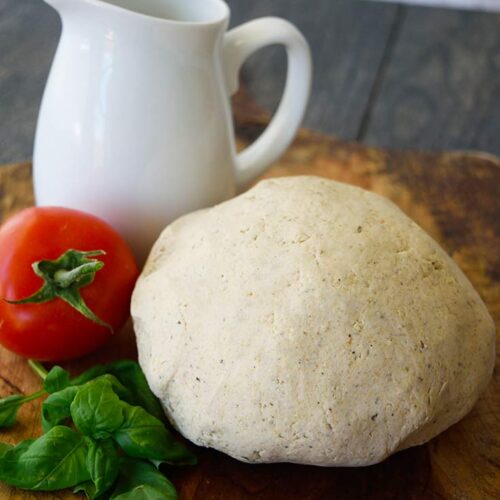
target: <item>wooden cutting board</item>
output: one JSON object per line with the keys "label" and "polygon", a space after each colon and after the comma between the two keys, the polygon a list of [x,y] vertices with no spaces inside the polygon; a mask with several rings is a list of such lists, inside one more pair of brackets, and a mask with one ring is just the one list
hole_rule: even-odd
{"label": "wooden cutting board", "polygon": [[[401,452],[380,464],[365,468],[323,468],[286,464],[253,466],[240,463],[215,451],[198,449],[200,463],[195,468],[171,469],[167,474],[175,483],[183,499],[289,499],[444,498],[477,499],[500,498],[500,377],[498,367],[489,388],[468,416],[428,444]],[[314,174],[354,184],[389,197],[435,238],[453,257],[481,294],[497,324],[500,316],[500,159],[483,154],[394,152],[342,141],[303,130],[286,155],[268,172],[267,176]],[[0,216],[2,220],[20,209],[33,203],[30,164],[0,167]],[[0,396],[36,391],[40,383],[22,359],[0,348]],[[269,118],[242,95],[235,103],[238,136],[242,145],[258,137]],[[136,355],[132,332],[129,326],[98,354],[64,365],[76,373],[94,363]],[[0,433],[0,440],[13,443],[39,434],[40,402],[34,402],[20,411],[20,422],[11,430]],[[80,498],[70,493],[33,494],[16,490],[0,485],[0,499]]]}

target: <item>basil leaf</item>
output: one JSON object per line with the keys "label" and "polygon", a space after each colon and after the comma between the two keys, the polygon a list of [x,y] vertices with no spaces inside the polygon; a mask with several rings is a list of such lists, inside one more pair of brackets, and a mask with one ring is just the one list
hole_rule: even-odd
{"label": "basil leaf", "polygon": [[133,457],[157,460],[171,464],[177,465],[192,464],[196,463],[196,458],[182,443],[175,441],[173,436],[163,423],[145,411],[142,407],[132,406],[122,402],[124,420],[122,425],[114,432],[113,436],[116,441],[127,454]]}
{"label": "basil leaf", "polygon": [[18,395],[12,395],[0,400],[0,428],[7,428],[11,427],[16,423],[17,413],[20,408],[24,403],[24,396]]}
{"label": "basil leaf", "polygon": [[54,393],[60,391],[64,389],[70,385],[70,377],[68,372],[59,366],[54,366],[47,375],[44,380],[44,386],[45,390],[49,393]]}
{"label": "basil leaf", "polygon": [[88,382],[79,388],[73,401],[70,406],[71,416],[75,425],[82,434],[97,439],[106,439],[123,424],[124,418],[122,406],[127,404],[122,402],[114,391],[110,380],[103,377],[100,377],[92,381]]}
{"label": "basil leaf", "polygon": [[116,377],[124,386],[128,388],[132,395],[133,400],[127,401],[134,406],[141,406],[149,413],[161,421],[166,422],[166,418],[165,413],[159,401],[150,389],[145,376],[142,370],[137,362],[129,360],[120,360],[108,365],[109,372]]}
{"label": "basil leaf", "polygon": [[150,389],[146,379],[142,370],[137,362],[130,360],[121,360],[105,365],[100,365],[93,367],[71,381],[71,385],[80,385],[105,374],[109,374],[115,376],[121,384],[127,388],[130,394],[126,397],[119,397],[134,406],[142,406],[146,411],[162,421],[166,422],[166,416],[159,401]]}
{"label": "basil leaf", "polygon": [[63,421],[71,416],[70,407],[78,391],[77,387],[70,386],[58,392],[49,395],[49,397],[42,403],[42,427],[44,432],[47,432],[54,427],[62,423]]}
{"label": "basil leaf", "polygon": [[91,381],[103,378],[108,379],[112,384],[114,391],[119,397],[119,398],[132,404],[135,404],[135,399],[130,391],[115,375],[111,373],[110,365],[98,365],[91,368],[79,376],[74,378],[70,382],[72,386],[80,386]]}
{"label": "basil leaf", "polygon": [[6,452],[11,449],[13,448],[13,446],[7,443],[1,442],[0,443],[0,457]]}
{"label": "basil leaf", "polygon": [[98,498],[95,496],[96,488],[92,481],[87,481],[78,485],[73,488],[73,493],[78,493],[82,492],[86,495],[87,499],[91,499]]}
{"label": "basil leaf", "polygon": [[105,380],[109,382],[114,392],[115,392],[119,399],[128,402],[132,404],[133,398],[130,392],[114,375],[110,374],[104,374],[94,380]]}
{"label": "basil leaf", "polygon": [[78,376],[71,379],[71,385],[79,386],[84,384],[104,374],[108,373],[107,369],[107,365],[96,365],[89,369],[84,372]]}
{"label": "basil leaf", "polygon": [[106,440],[98,442],[91,439],[87,438],[88,450],[86,465],[92,480],[76,487],[74,491],[84,491],[89,499],[94,499],[99,497],[111,488],[117,478],[120,468],[120,460],[117,454],[116,448],[112,440]]}
{"label": "basil leaf", "polygon": [[177,500],[178,496],[173,484],[151,464],[138,460],[128,459],[123,461],[116,489],[111,496],[109,500]]}
{"label": "basil leaf", "polygon": [[71,487],[88,480],[90,476],[86,466],[87,445],[83,437],[68,427],[58,425],[36,440],[27,440],[14,447],[3,452],[0,456],[0,480],[10,485],[26,489],[41,491],[51,491]]}
{"label": "basil leaf", "polygon": [[26,403],[36,399],[46,394],[45,390],[42,390],[27,396],[17,395],[9,396],[0,400],[0,428],[5,428],[12,427],[16,423],[17,413],[21,406]]}

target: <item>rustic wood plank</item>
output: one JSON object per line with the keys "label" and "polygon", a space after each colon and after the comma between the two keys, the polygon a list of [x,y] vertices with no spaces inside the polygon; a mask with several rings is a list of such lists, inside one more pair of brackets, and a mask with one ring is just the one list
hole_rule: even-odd
{"label": "rustic wood plank", "polygon": [[[232,25],[239,24],[255,17],[277,15],[288,18],[303,30],[311,44],[316,62],[316,72],[311,102],[306,122],[308,126],[350,138],[356,135],[383,52],[396,7],[348,0],[317,0],[312,10],[307,0],[258,0],[250,2],[246,0],[229,0],[232,11]],[[31,159],[36,119],[46,79],[60,30],[57,13],[40,0],[0,0],[0,117],[0,164]],[[284,55],[280,50],[270,48],[253,57],[247,66],[245,73],[255,94],[262,97],[262,102],[272,107],[281,94],[286,70]]]}
{"label": "rustic wood plank", "polygon": [[49,6],[40,0],[0,0],[0,163],[16,161],[24,161],[32,157],[33,140],[37,115],[50,64],[55,50],[60,29],[58,16]]}
{"label": "rustic wood plank", "polygon": [[[302,31],[310,44],[315,64],[315,72],[310,104],[304,123],[306,127],[350,139],[356,138],[382,58],[386,49],[398,8],[392,5],[348,0],[296,0],[251,1],[245,0],[228,0],[232,10],[232,27],[252,18],[273,15],[288,19]],[[252,57],[244,67],[243,79],[258,103],[267,109],[274,109],[281,95],[286,71],[286,61],[284,50],[280,48],[267,48]]]}
{"label": "rustic wood plank", "polygon": [[[460,422],[426,445],[402,451],[380,464],[365,468],[322,468],[286,464],[253,466],[236,461],[215,451],[198,449],[200,464],[195,468],[168,469],[168,475],[177,486],[183,499],[210,500],[270,499],[397,499],[404,498],[423,499],[440,498],[483,499],[500,497],[500,372],[497,368],[490,386],[470,414]],[[302,130],[291,148],[267,175],[316,174],[355,184],[389,197],[441,243],[461,267],[482,296],[498,326],[500,322],[500,230],[499,210],[500,158],[466,154],[396,153],[342,141]],[[30,164],[0,168],[0,220],[32,202],[31,176]],[[32,391],[40,385],[22,359],[0,348],[0,395]],[[267,123],[268,117],[241,96],[235,100],[238,130],[242,145],[254,139]],[[128,328],[97,354],[65,365],[74,372],[85,368],[94,362],[135,355],[132,331]],[[0,440],[13,442],[38,434],[39,401],[23,408],[20,423],[8,432],[0,432]],[[19,492],[0,485],[0,498],[32,499],[43,498],[81,498],[65,492],[47,495]]]}
{"label": "rustic wood plank", "polygon": [[500,15],[412,7],[407,9],[379,93],[374,100],[374,105],[361,138],[369,143],[398,148],[453,149],[475,149],[500,154]]}
{"label": "rustic wood plank", "polygon": [[500,11],[500,2],[497,0],[371,0],[374,1],[382,1],[403,3],[419,5],[425,5],[437,7],[438,6],[442,7],[463,9]]}
{"label": "rustic wood plank", "polygon": [[[304,32],[312,45],[315,61],[315,78],[311,102],[306,121],[307,127],[349,138],[361,137],[370,143],[403,148],[471,148],[500,153],[498,134],[500,123],[500,91],[498,58],[500,42],[499,17],[491,14],[463,13],[444,10],[410,8],[386,72],[376,80],[378,68],[387,55],[384,51],[397,24],[398,7],[388,4],[347,0],[315,0],[313,9],[309,0],[253,0],[230,0],[234,24],[263,15],[280,15],[294,21]],[[36,118],[45,82],[59,34],[59,21],[55,12],[40,0],[0,0],[0,145],[0,163],[23,160],[31,157]],[[255,55],[249,62],[244,73],[260,103],[272,108],[279,96],[284,78],[284,55],[280,50],[271,48]],[[382,83],[371,97],[372,108],[365,114],[374,82]]]}

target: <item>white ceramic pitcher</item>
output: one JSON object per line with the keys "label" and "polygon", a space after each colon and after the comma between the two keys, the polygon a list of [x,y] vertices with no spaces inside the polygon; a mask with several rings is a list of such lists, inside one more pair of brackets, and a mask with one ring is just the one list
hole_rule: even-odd
{"label": "white ceramic pitcher", "polygon": [[[63,30],[44,95],[36,133],[34,160],[34,181],[36,204],[66,206],[94,213],[111,223],[129,242],[141,262],[162,229],[181,214],[223,201],[243,189],[286,149],[296,133],[306,108],[311,83],[311,60],[308,45],[298,30],[288,22],[277,18],[263,18],[249,22],[226,33],[229,16],[228,6],[222,0],[46,0],[61,15]],[[258,140],[240,154],[236,153],[229,97],[238,88],[238,73],[245,59],[256,50],[271,44],[284,44],[288,55],[288,75],[282,101],[271,123]]]}

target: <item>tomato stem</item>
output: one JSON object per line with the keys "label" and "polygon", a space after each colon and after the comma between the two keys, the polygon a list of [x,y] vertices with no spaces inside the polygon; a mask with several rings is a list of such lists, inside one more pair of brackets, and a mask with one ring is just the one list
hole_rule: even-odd
{"label": "tomato stem", "polygon": [[27,361],[32,370],[43,380],[45,380],[45,379],[48,374],[48,372],[39,361],[32,360],[31,359]]}
{"label": "tomato stem", "polygon": [[58,298],[64,301],[88,319],[108,329],[113,333],[112,327],[101,319],[87,306],[80,293],[80,289],[90,285],[94,280],[96,273],[103,268],[105,263],[95,258],[106,254],[104,250],[82,251],[70,249],[55,260],[43,260],[32,263],[32,267],[36,275],[43,279],[44,283],[39,290],[30,296],[19,300],[13,300],[3,299],[10,304],[41,304]]}

